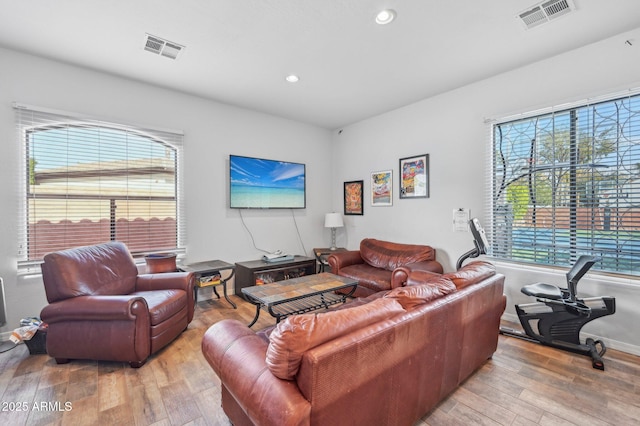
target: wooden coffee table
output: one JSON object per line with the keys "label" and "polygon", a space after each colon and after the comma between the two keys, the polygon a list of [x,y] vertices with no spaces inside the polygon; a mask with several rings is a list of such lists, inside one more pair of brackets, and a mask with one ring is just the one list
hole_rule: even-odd
{"label": "wooden coffee table", "polygon": [[[246,299],[257,306],[254,320],[247,326],[251,327],[258,320],[261,308],[265,307],[270,314],[275,318],[277,322],[291,315],[304,313],[323,308],[327,308],[331,305],[345,302],[347,297],[351,296],[357,288],[357,281],[329,273],[321,273],[262,285],[242,288],[242,292]],[[350,289],[344,294],[336,294],[335,290]]]}

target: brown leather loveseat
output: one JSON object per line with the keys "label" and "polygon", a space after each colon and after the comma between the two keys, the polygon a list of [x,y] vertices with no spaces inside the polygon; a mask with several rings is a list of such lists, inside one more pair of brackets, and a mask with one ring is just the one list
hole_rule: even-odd
{"label": "brown leather loveseat", "polygon": [[222,408],[234,425],[412,425],[432,409],[489,358],[497,348],[499,324],[507,300],[503,294],[504,276],[496,273],[493,266],[485,262],[472,262],[455,274],[411,273],[405,286],[352,301],[338,309],[289,317],[277,325],[272,332],[255,332],[237,320],[225,319],[210,327],[202,340],[202,353],[222,381]]}
{"label": "brown leather loveseat", "polygon": [[363,297],[381,291],[388,290],[404,285],[411,270],[421,270],[439,273],[444,272],[441,264],[435,260],[436,250],[430,246],[394,243],[375,239],[368,238],[361,241],[359,250],[333,253],[328,258],[332,273],[357,280],[358,287],[354,295],[356,297]]}
{"label": "brown leather loveseat", "polygon": [[147,358],[171,342],[186,329],[194,314],[194,277],[192,273],[177,272],[138,275],[138,270],[126,246],[118,241],[76,248],[47,254],[41,266],[48,304],[41,312],[41,319],[49,325],[46,345],[47,353],[59,363],[64,363],[71,359],[85,359],[129,362],[132,367],[139,367],[144,364]]}

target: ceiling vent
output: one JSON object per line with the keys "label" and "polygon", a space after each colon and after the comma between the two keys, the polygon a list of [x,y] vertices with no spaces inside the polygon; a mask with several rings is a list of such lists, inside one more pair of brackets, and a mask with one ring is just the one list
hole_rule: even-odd
{"label": "ceiling vent", "polygon": [[527,29],[533,28],[547,22],[569,13],[575,10],[575,6],[571,0],[550,0],[538,4],[520,13],[518,16],[521,21]]}
{"label": "ceiling vent", "polygon": [[179,54],[184,48],[184,46],[175,43],[146,33],[146,37],[144,50],[166,57],[173,59],[176,59]]}

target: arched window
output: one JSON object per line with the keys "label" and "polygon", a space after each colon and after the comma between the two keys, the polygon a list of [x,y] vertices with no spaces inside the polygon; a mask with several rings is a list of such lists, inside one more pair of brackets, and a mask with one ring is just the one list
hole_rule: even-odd
{"label": "arched window", "polygon": [[20,137],[24,147],[25,183],[24,223],[19,252],[21,265],[37,264],[47,252],[117,240],[125,243],[134,256],[156,251],[176,251],[182,247],[180,219],[179,163],[182,141],[182,134],[142,129],[91,120],[81,119],[24,108],[17,108]]}

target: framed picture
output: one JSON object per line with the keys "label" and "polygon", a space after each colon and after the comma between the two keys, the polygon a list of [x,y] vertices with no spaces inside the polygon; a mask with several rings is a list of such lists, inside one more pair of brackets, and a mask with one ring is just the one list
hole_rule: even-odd
{"label": "framed picture", "polygon": [[393,198],[392,195],[392,170],[387,170],[385,171],[371,172],[371,206],[391,206]]}
{"label": "framed picture", "polygon": [[363,180],[356,181],[344,182],[344,215],[363,215]]}
{"label": "framed picture", "polygon": [[422,155],[399,159],[400,187],[400,192],[399,196],[401,199],[408,198],[429,198],[429,154]]}

